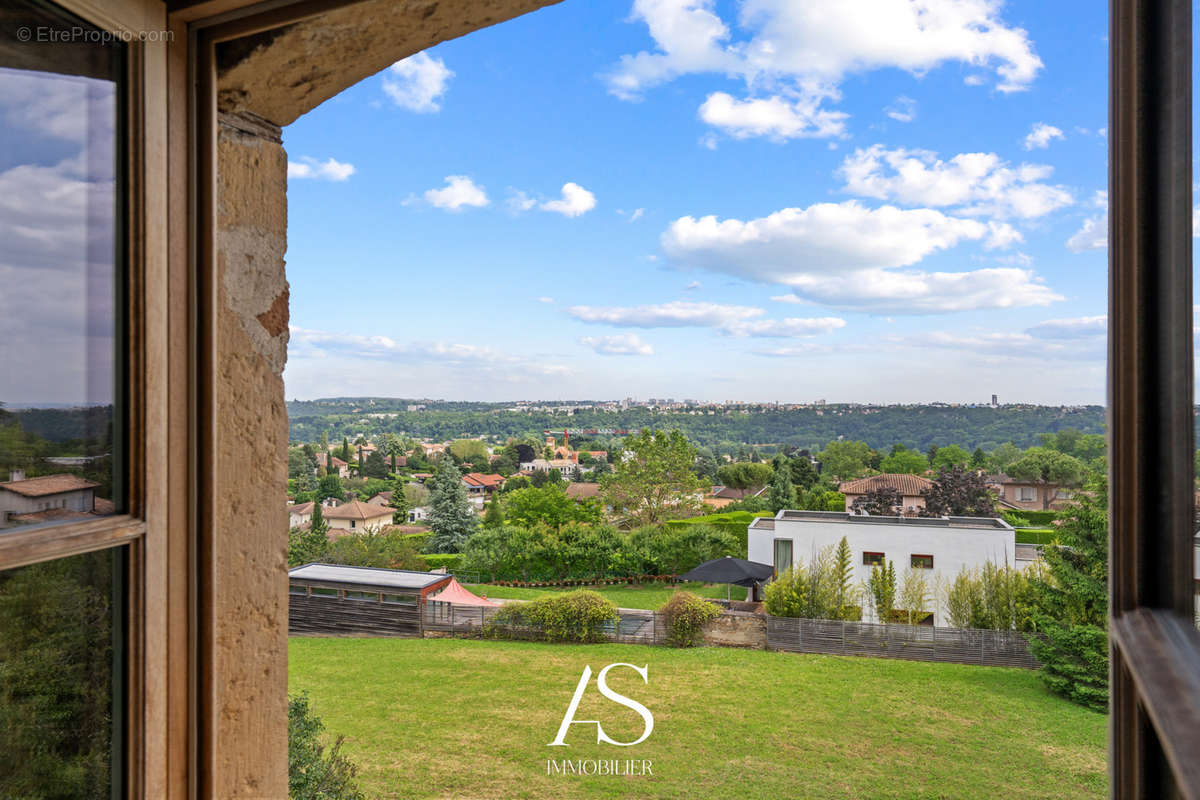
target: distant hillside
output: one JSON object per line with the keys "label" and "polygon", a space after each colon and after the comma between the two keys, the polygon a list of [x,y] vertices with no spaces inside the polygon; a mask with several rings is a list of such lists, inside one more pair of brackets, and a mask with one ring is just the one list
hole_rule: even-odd
{"label": "distant hillside", "polygon": [[[1101,406],[1069,407],[1027,406],[978,407],[916,406],[862,406],[834,405],[784,410],[755,407],[745,409],[658,411],[642,407],[611,411],[581,410],[570,414],[560,411],[512,411],[512,404],[458,403],[378,398],[343,398],[288,403],[292,441],[317,441],[324,431],[333,440],[357,434],[377,435],[387,432],[421,438],[443,439],[481,435],[498,437],[540,435],[544,429],[599,429],[678,428],[698,444],[723,450],[743,444],[784,444],[813,449],[839,437],[864,441],[876,449],[899,443],[924,450],[933,445],[959,444],[972,449],[980,445],[986,450],[1010,441],[1023,448],[1036,443],[1037,434],[1071,427],[1086,433],[1104,433],[1105,411]],[[408,405],[427,405],[422,411],[407,411]]]}

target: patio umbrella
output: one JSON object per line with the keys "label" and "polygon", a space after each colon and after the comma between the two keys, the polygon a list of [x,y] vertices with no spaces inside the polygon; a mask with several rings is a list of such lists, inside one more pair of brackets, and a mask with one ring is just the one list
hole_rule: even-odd
{"label": "patio umbrella", "polygon": [[775,574],[773,565],[749,561],[744,559],[728,556],[705,562],[681,576],[681,580],[711,583],[722,583],[750,587],[770,578]]}

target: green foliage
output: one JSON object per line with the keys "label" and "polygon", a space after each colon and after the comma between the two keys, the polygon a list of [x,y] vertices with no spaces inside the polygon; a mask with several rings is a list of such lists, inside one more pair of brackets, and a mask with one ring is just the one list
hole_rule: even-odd
{"label": "green foliage", "polygon": [[668,433],[658,430],[644,430],[638,435],[627,438],[623,446],[632,456],[616,461],[613,473],[600,477],[600,488],[606,504],[636,524],[656,524],[673,517],[683,516],[699,507],[702,483],[692,470],[696,457],[696,450],[677,429]]}
{"label": "green foliage", "polygon": [[433,552],[448,553],[460,551],[469,537],[478,527],[479,519],[468,499],[466,490],[462,483],[460,470],[448,459],[443,461],[434,477],[430,481],[430,510],[427,521],[433,533],[428,545]]}
{"label": "green foliage", "polygon": [[388,473],[388,465],[385,461],[383,454],[379,450],[375,450],[366,456],[362,465],[360,465],[360,475],[367,477],[383,479],[387,477]]}
{"label": "green foliage", "polygon": [[795,488],[791,481],[791,472],[785,465],[776,471],[771,484],[768,500],[770,509],[776,513],[783,509],[794,509],[797,504],[797,497]]}
{"label": "green foliage", "polygon": [[345,493],[341,478],[335,473],[331,473],[321,478],[318,483],[317,493],[318,501],[331,498],[340,501],[345,500]]}
{"label": "green foliage", "polygon": [[845,440],[841,441],[835,440],[829,442],[819,456],[822,467],[822,474],[838,481],[852,480],[866,474],[868,462],[871,456],[871,449],[866,442]]}
{"label": "green foliage", "polygon": [[693,647],[701,641],[704,627],[721,613],[720,607],[688,591],[678,591],[657,610],[664,616],[668,631],[668,643],[675,647]]}
{"label": "green foliage", "polygon": [[422,557],[428,570],[435,570],[443,567],[449,572],[453,572],[457,571],[463,559],[463,554],[426,554]]}
{"label": "green foliage", "polygon": [[771,615],[813,619],[852,620],[861,617],[861,611],[855,604],[853,588],[844,583],[845,574],[833,547],[828,547],[814,554],[808,563],[798,565],[786,570],[765,587],[764,607]]}
{"label": "green foliage", "polygon": [[460,462],[475,463],[479,461],[487,462],[488,458],[487,446],[481,441],[476,439],[459,439],[451,442],[448,449],[451,455]]}
{"label": "green foliage", "polygon": [[925,619],[929,613],[926,608],[931,598],[930,586],[924,569],[905,568],[898,596],[899,604],[904,613],[907,624],[914,625]]}
{"label": "green foliage", "polygon": [[390,489],[392,493],[389,506],[394,509],[393,518],[393,524],[405,524],[408,520],[408,515],[410,506],[406,492],[407,483],[407,479],[402,477],[398,477],[392,481]]}
{"label": "green foliage", "polygon": [[1022,450],[1011,442],[1005,442],[992,450],[988,455],[987,468],[993,472],[998,473],[1004,473],[1009,465],[1019,459],[1022,455]]}
{"label": "green foliage", "polygon": [[923,490],[922,494],[925,499],[925,508],[922,512],[922,516],[951,516],[992,517],[996,515],[996,497],[986,484],[983,476],[976,472],[957,466],[941,469],[930,490]]}
{"label": "green foliage", "polygon": [[1034,629],[1032,614],[1034,598],[1032,582],[1026,574],[1007,565],[998,566],[989,562],[980,568],[963,570],[955,578],[946,591],[946,607],[949,624],[954,627],[966,628],[1030,631]]}
{"label": "green foliage", "polygon": [[868,582],[868,587],[874,603],[877,620],[881,622],[888,622],[892,620],[895,606],[895,596],[897,584],[894,563],[889,559],[885,565],[877,565],[873,566]]}
{"label": "green foliage", "polygon": [[925,455],[917,451],[911,450],[902,445],[898,445],[893,448],[892,453],[881,461],[880,468],[882,472],[890,474],[921,474],[929,470],[929,462]]}
{"label": "green foliage", "polygon": [[426,560],[419,551],[413,539],[397,531],[390,530],[382,532],[370,531],[339,536],[330,542],[324,559],[329,563],[354,566],[424,571],[428,568]]}
{"label": "green foliage", "polygon": [[500,608],[487,624],[485,631],[488,635],[502,636],[516,629],[540,639],[555,642],[577,642],[590,643],[604,641],[604,628],[619,619],[617,607],[597,592],[585,590],[546,596],[527,603],[510,603]]}
{"label": "green foliage", "polygon": [[556,530],[570,522],[599,522],[602,515],[598,504],[593,501],[577,502],[566,495],[565,485],[551,484],[540,488],[526,488],[507,493],[504,499],[504,517],[512,524],[527,527],[546,525]]}
{"label": "green foliage", "polygon": [[345,738],[339,735],[327,754],[320,738],[325,726],[312,709],[306,693],[289,696],[288,711],[288,750],[289,800],[365,800],[365,796],[356,788],[357,767],[340,752]]}
{"label": "green foliage", "polygon": [[765,486],[772,481],[772,469],[770,465],[762,463],[744,462],[733,463],[721,465],[717,470],[718,481],[725,486],[736,489],[757,489]]}
{"label": "green foliage", "polygon": [[801,510],[824,511],[846,511],[845,495],[835,490],[817,484],[797,500]]}
{"label": "green foliage", "polygon": [[1052,510],[1023,510],[1019,511],[1008,511],[1003,514],[1003,518],[1014,527],[1046,527],[1052,525],[1059,516],[1059,512]]}
{"label": "green foliage", "polygon": [[793,458],[789,464],[792,475],[792,481],[795,485],[807,490],[813,486],[817,481],[819,476],[809,457],[804,453]]}
{"label": "green foliage", "polygon": [[113,614],[111,606],[112,554],[119,551],[110,550],[49,561],[0,573],[0,761],[0,797],[13,798],[108,800],[110,773]]}
{"label": "green foliage", "polygon": [[[328,555],[328,547],[329,543],[324,529],[319,530],[311,523],[308,531],[294,527],[289,530],[288,541],[288,564],[289,568],[308,563],[325,561]],[[315,513],[319,505],[314,507],[314,522],[316,521]]]}
{"label": "green foliage", "polygon": [[505,519],[499,492],[493,492],[487,503],[484,518],[482,523],[484,527],[493,528],[504,524]]}
{"label": "green foliage", "polygon": [[937,451],[932,461],[932,467],[937,470],[945,470],[955,467],[967,467],[971,458],[971,454],[959,445],[954,444],[940,447]]}
{"label": "green foliage", "polygon": [[1045,547],[1043,554],[1045,573],[1032,581],[1034,611],[1032,615],[1036,628],[1043,636],[1030,642],[1032,651],[1042,663],[1041,675],[1050,690],[1083,705],[1099,710],[1107,709],[1108,695],[1107,581],[1108,577],[1107,492],[1103,483],[1099,483],[1060,513],[1059,533],[1062,546]]}
{"label": "green foliage", "polygon": [[[1086,476],[1086,467],[1079,459],[1055,450],[1044,447],[1032,447],[1020,459],[1008,465],[1007,474],[1014,478],[1041,484],[1052,484],[1063,487],[1079,487]],[[1043,491],[1043,504],[1046,509],[1056,499],[1053,493]]]}

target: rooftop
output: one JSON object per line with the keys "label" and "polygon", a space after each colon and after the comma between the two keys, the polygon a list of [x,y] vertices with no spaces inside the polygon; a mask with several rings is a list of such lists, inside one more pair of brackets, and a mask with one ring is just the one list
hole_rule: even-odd
{"label": "rooftop", "polygon": [[390,520],[395,509],[388,507],[354,500],[325,510],[323,514],[325,519],[341,519],[364,520],[378,519],[385,516]]}
{"label": "rooftop", "polygon": [[920,495],[923,490],[930,489],[933,485],[933,481],[917,475],[902,473],[885,473],[841,483],[838,490],[845,494],[865,494],[871,491],[885,488],[896,489],[901,495],[912,496]]}
{"label": "rooftop", "polygon": [[76,475],[64,473],[31,478],[17,481],[0,482],[0,489],[10,491],[28,497],[38,497],[68,492],[95,488],[101,484],[80,477]]}
{"label": "rooftop", "polygon": [[856,515],[846,512],[832,512],[789,510],[784,510],[779,512],[772,522],[819,522],[858,525],[900,525],[912,527],[945,527],[963,529],[1013,530],[1011,526],[1002,519],[986,517],[913,517]]}
{"label": "rooftop", "polygon": [[447,574],[377,568],[312,563],[289,569],[289,579],[330,584],[358,585],[411,590],[420,590],[446,580],[451,576]]}

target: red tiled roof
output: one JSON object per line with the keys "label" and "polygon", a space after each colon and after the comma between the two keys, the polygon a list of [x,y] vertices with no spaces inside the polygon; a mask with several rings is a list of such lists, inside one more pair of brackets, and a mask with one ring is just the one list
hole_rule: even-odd
{"label": "red tiled roof", "polygon": [[300,504],[292,504],[287,507],[289,514],[308,514],[312,512],[315,504],[312,501]]}
{"label": "red tiled roof", "polygon": [[394,510],[389,507],[354,500],[350,502],[325,510],[323,515],[325,519],[349,519],[359,521],[366,521],[379,519],[386,516],[390,522]]}
{"label": "red tiled roof", "polygon": [[476,472],[472,472],[463,476],[464,481],[474,485],[481,486],[488,488],[497,488],[504,482],[505,478],[498,474],[484,474]]}
{"label": "red tiled roof", "polygon": [[720,499],[741,500],[750,497],[756,497],[762,494],[766,490],[765,487],[756,488],[738,489],[722,486],[720,487],[713,487],[713,492],[711,497]]}
{"label": "red tiled roof", "polygon": [[578,499],[595,498],[600,496],[599,484],[595,483],[590,483],[574,482],[567,485],[566,490],[567,497],[574,499]]}
{"label": "red tiled roof", "polygon": [[58,474],[36,477],[18,481],[0,482],[0,488],[27,497],[38,497],[98,487],[100,484],[69,473]]}
{"label": "red tiled roof", "polygon": [[889,488],[897,490],[902,496],[919,496],[923,490],[933,487],[933,482],[921,476],[910,474],[889,474],[885,473],[856,480],[844,482],[839,485],[839,491],[845,494],[865,494],[874,490]]}

